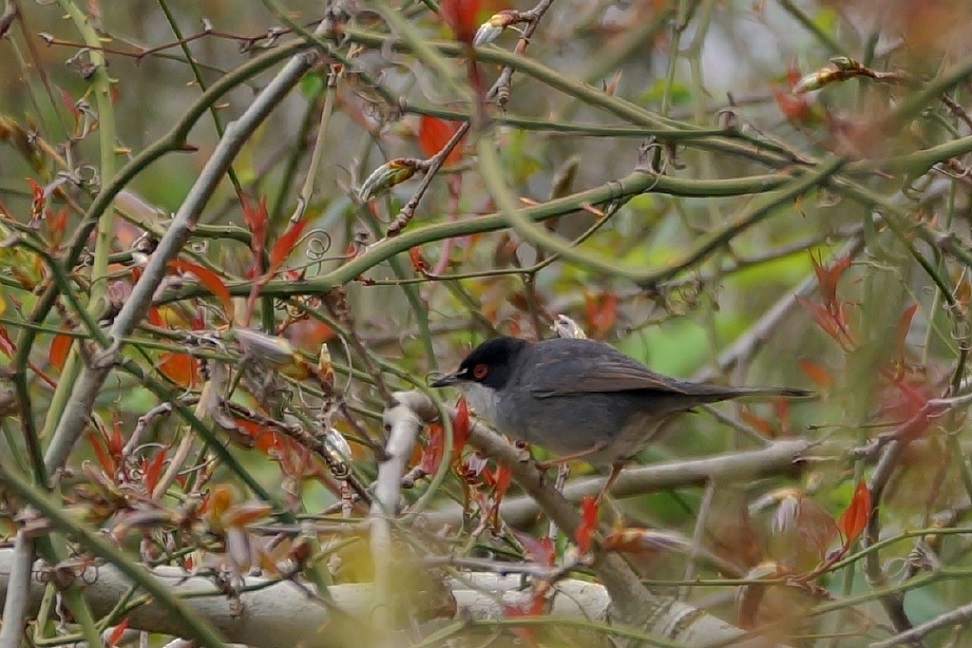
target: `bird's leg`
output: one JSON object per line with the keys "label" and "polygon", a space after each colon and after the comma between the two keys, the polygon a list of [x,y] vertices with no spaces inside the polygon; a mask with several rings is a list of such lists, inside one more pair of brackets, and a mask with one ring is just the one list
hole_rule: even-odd
{"label": "bird's leg", "polygon": [[596,501],[599,504],[609,492],[620,474],[621,471],[628,463],[623,461],[618,461],[612,465],[612,470],[607,480],[599,493]]}
{"label": "bird's leg", "polygon": [[608,446],[608,442],[599,442],[591,447],[583,450],[543,461],[537,461],[536,464],[539,469],[545,471],[549,469],[578,459],[582,459],[591,455],[605,450]]}
{"label": "bird's leg", "polygon": [[[557,477],[554,487],[558,493],[562,493],[567,479],[570,472],[569,464],[561,464],[558,469]],[[555,522],[550,520],[547,532],[547,536],[551,542],[551,546],[556,546],[558,528]]]}

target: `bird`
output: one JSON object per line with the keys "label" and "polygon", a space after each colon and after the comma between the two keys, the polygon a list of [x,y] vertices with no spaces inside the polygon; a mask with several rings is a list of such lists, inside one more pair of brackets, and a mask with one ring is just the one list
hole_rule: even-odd
{"label": "bird", "polygon": [[673,416],[704,404],[746,397],[780,397],[801,398],[813,395],[806,390],[780,387],[735,387],[681,380],[661,375],[606,343],[584,338],[555,338],[534,342],[502,335],[481,343],[461,361],[457,370],[430,383],[434,387],[454,386],[461,390],[473,411],[500,433],[542,447],[559,456],[561,462],[579,458],[597,467],[612,467],[611,483],[619,470],[650,442],[661,426]]}

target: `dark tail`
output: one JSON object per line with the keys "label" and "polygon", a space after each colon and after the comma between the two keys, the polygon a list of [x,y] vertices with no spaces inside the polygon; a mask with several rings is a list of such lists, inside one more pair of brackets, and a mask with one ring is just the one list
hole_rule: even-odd
{"label": "dark tail", "polygon": [[715,402],[743,398],[775,397],[798,398],[808,398],[814,396],[813,392],[801,389],[791,388],[763,387],[734,387],[706,384],[694,385],[693,394],[703,398],[710,402]]}

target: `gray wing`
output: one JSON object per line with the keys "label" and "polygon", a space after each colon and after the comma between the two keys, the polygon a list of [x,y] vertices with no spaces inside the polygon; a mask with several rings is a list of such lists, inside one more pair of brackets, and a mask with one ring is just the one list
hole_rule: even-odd
{"label": "gray wing", "polygon": [[642,364],[608,345],[590,340],[572,340],[566,345],[567,340],[559,340],[557,345],[548,347],[542,355],[543,361],[535,365],[529,373],[529,391],[534,397],[543,398],[581,394],[641,390],[683,395],[689,394],[688,385],[653,372]]}

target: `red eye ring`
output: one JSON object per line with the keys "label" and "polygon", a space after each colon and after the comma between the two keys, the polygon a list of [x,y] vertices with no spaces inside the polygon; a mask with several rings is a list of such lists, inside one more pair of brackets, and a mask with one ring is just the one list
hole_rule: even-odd
{"label": "red eye ring", "polygon": [[474,366],[471,373],[474,379],[478,380],[482,380],[488,375],[489,371],[489,365],[480,363]]}

